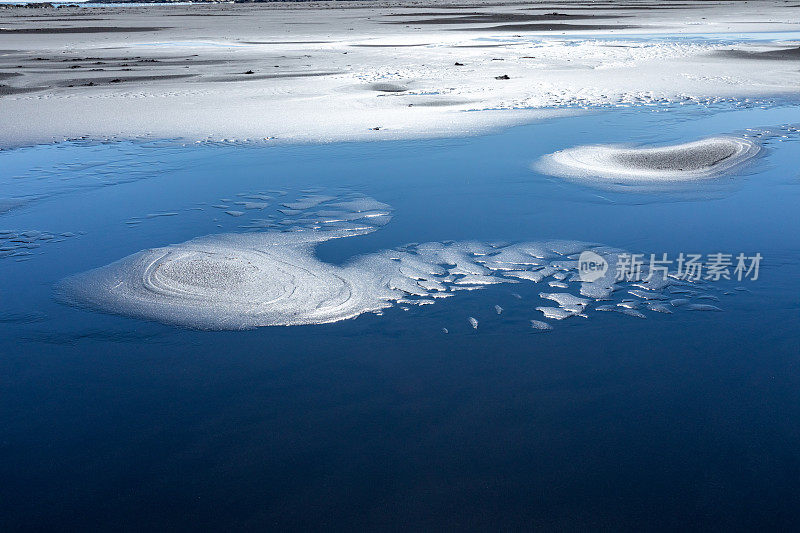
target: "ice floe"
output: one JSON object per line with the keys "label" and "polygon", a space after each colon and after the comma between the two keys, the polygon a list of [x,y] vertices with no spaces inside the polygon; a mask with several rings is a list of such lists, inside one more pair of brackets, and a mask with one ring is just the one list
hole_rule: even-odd
{"label": "ice floe", "polygon": [[532,329],[542,331],[548,331],[553,329],[551,325],[546,322],[541,321],[537,320],[531,320],[530,322]]}
{"label": "ice floe", "polygon": [[[718,310],[715,306],[695,303],[702,287],[671,278],[661,283],[617,281],[614,257],[625,251],[580,241],[549,241],[514,243],[463,241],[417,243],[360,255],[341,265],[324,262],[315,256],[315,247],[322,242],[368,234],[379,229],[379,225],[359,224],[328,226],[308,217],[282,231],[275,230],[209,235],[171,246],[144,250],[113,263],[63,280],[57,288],[61,300],[72,305],[187,327],[210,329],[246,329],[264,326],[322,324],[348,319],[369,312],[381,315],[383,310],[395,306],[405,310],[434,303],[463,291],[485,290],[490,286],[503,283],[548,283],[557,279],[559,292],[540,292],[541,305],[528,307],[542,313],[545,318],[561,321],[575,316],[586,317],[595,310],[611,310],[645,319],[645,312],[669,313],[668,294],[682,294],[683,298],[670,300],[671,308],[685,307],[691,310]],[[381,209],[390,217],[391,207],[368,198],[328,197],[299,202],[308,210],[337,201],[344,215]],[[611,266],[602,276],[592,281],[580,280],[577,258],[587,250],[605,259]],[[549,329],[547,322],[531,321],[533,329]],[[480,314],[466,320],[477,331]],[[506,316],[507,310],[495,304],[495,314]]]}
{"label": "ice floe", "polygon": [[714,178],[722,175],[755,156],[759,152],[760,146],[748,139],[730,136],[719,136],[686,143],[655,147],[634,147],[618,145],[600,145],[580,146],[559,151],[542,157],[535,165],[536,169],[547,174],[569,178],[641,182],[654,181],[681,181]]}

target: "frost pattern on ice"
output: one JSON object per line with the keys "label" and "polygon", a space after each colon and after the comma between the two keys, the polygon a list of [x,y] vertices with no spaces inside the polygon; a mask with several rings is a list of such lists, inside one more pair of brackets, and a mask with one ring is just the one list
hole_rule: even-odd
{"label": "frost pattern on ice", "polygon": [[[262,326],[317,324],[336,322],[397,305],[404,310],[456,295],[459,291],[478,290],[494,284],[541,283],[558,279],[561,288],[540,293],[543,305],[530,307],[555,320],[589,316],[597,302],[604,302],[597,310],[612,310],[644,318],[643,310],[662,313],[682,306],[689,310],[712,310],[710,305],[689,303],[704,296],[692,284],[672,278],[662,282],[618,282],[615,278],[615,258],[622,250],[576,241],[548,241],[511,244],[467,241],[459,242],[428,242],[362,255],[341,266],[320,261],[314,254],[315,246],[325,241],[367,234],[378,228],[362,223],[321,227],[318,222],[306,227],[293,226],[292,230],[210,235],[172,246],[144,250],[106,266],[68,278],[58,285],[59,296],[68,303],[113,313],[202,329],[247,329]],[[610,262],[607,275],[592,282],[581,282],[577,275],[577,256],[590,249]],[[389,207],[366,197],[338,204],[346,212],[389,211]],[[477,330],[478,319],[469,316],[468,323]],[[541,321],[533,321],[533,328],[546,329]],[[616,292],[625,296],[619,303],[614,302]]]}
{"label": "frost pattern on ice", "polygon": [[589,179],[600,178],[636,182],[684,181],[718,177],[747,161],[759,152],[761,147],[748,139],[737,137],[718,136],[687,143],[656,147],[631,147],[619,145],[602,145],[580,146],[559,151],[542,157],[534,167],[545,173],[568,178]]}

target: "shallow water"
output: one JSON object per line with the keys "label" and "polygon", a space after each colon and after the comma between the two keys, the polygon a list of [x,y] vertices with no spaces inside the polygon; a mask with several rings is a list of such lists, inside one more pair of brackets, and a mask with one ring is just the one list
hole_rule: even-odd
{"label": "shallow water", "polygon": [[[800,136],[785,124],[800,124],[800,109],[784,108],[627,110],[605,111],[510,129],[497,134],[458,139],[295,146],[188,145],[171,142],[68,143],[0,152],[0,198],[15,206],[0,215],[0,280],[0,455],[0,526],[107,528],[124,520],[138,528],[191,524],[195,526],[376,527],[392,523],[456,527],[637,528],[684,524],[688,514],[699,527],[800,524],[798,499],[800,387],[798,280],[800,276]],[[628,294],[619,311],[555,320],[535,308],[559,309],[552,295],[576,291],[542,283],[493,284],[424,305],[400,305],[332,324],[212,332],[181,328],[64,305],[53,297],[56,282],[138,252],[216,233],[275,231],[343,216],[324,203],[368,196],[391,206],[391,218],[370,233],[320,243],[316,257],[333,265],[346,265],[355,257],[418,243],[470,242],[501,247],[509,243],[560,240],[591,242],[643,253],[762,253],[759,280],[708,282],[688,302],[647,301]],[[755,162],[739,172],[685,189],[603,189],[536,173],[530,165],[543,155],[574,146],[605,143],[660,144],[687,142],[718,134],[748,135],[764,148]]]}

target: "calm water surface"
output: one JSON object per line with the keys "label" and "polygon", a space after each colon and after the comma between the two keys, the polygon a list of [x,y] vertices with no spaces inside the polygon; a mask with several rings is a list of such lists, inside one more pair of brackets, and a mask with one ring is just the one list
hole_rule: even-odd
{"label": "calm water surface", "polygon": [[[0,279],[0,530],[195,528],[455,528],[652,530],[690,526],[702,530],[800,527],[800,167],[800,137],[777,126],[800,122],[798,107],[741,109],[617,110],[559,119],[472,138],[305,146],[180,145],[168,142],[53,145],[0,152],[0,205],[23,204],[0,214],[0,230],[29,236],[20,243],[1,239]],[[414,242],[464,240],[513,242],[564,239],[598,242],[638,252],[762,253],[760,280],[717,283],[722,312],[684,312],[638,319],[613,312],[558,322],[552,332],[535,333],[528,321],[542,318],[537,284],[499,285],[406,311],[396,308],[336,324],[230,332],[196,331],[69,307],[54,300],[53,284],[66,276],[111,262],[138,251],[213,233],[249,231],[255,218],[281,222],[280,203],[306,193],[360,193],[393,206],[394,220],[373,234],[322,243],[317,255],[337,264],[357,255]],[[599,189],[537,174],[529,166],[542,154],[580,144],[681,142],[768,126],[762,157],[733,176],[693,187],[653,192]],[[266,209],[237,209],[236,201],[253,192],[275,196]],[[480,321],[475,331],[466,320],[470,315]]]}

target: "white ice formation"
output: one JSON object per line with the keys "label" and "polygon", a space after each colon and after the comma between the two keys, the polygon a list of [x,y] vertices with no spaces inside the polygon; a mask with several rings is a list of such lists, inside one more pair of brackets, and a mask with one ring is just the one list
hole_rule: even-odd
{"label": "white ice formation", "polygon": [[[687,303],[700,293],[682,286],[688,284],[675,279],[635,283],[616,281],[616,258],[624,251],[578,241],[548,241],[511,244],[475,242],[428,242],[362,255],[341,266],[324,262],[315,257],[315,245],[329,240],[367,234],[378,228],[367,224],[347,222],[330,226],[316,222],[307,227],[293,227],[291,231],[273,231],[209,235],[171,246],[141,251],[104,267],[67,278],[58,285],[59,296],[68,303],[112,313],[200,329],[247,329],[262,326],[321,324],[339,321],[398,305],[405,309],[454,296],[458,291],[475,290],[502,283],[544,283],[555,280],[576,292],[541,292],[540,298],[553,304],[536,307],[547,319],[563,320],[575,316],[587,317],[596,301],[613,301],[618,290],[625,297],[614,309],[635,316],[645,316],[636,308],[658,312],[669,311],[664,303],[672,298],[672,307],[682,304],[673,295],[680,294]],[[588,249],[603,257],[610,264],[606,275],[589,282],[579,280],[577,255]],[[382,213],[378,218],[390,217],[390,207],[367,197],[335,204],[342,212],[333,219],[347,221],[352,213]],[[478,320],[471,316],[468,323],[477,330]],[[533,328],[544,328],[535,320]]]}
{"label": "white ice formation", "polygon": [[559,151],[542,157],[535,165],[536,169],[547,174],[568,178],[603,181],[612,180],[619,182],[664,182],[685,181],[720,177],[759,153],[759,146],[748,139],[738,137],[718,136],[687,143],[655,147],[634,147],[618,145],[600,145],[580,146]]}

